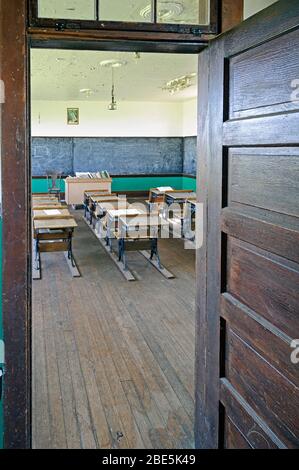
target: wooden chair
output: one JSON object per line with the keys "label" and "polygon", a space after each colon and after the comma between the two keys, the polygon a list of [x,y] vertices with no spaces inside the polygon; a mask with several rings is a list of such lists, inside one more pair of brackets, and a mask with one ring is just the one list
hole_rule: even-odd
{"label": "wooden chair", "polygon": [[57,172],[52,171],[48,171],[47,173],[48,193],[49,195],[53,195],[57,196],[60,201],[61,195],[61,186],[62,174]]}

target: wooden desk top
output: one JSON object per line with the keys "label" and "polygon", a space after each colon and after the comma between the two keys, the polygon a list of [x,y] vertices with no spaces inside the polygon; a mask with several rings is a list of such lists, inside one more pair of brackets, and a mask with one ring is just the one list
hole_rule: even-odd
{"label": "wooden desk top", "polygon": [[34,226],[34,230],[48,230],[46,229],[53,230],[59,230],[71,228],[74,228],[78,226],[74,218],[66,219],[55,219],[51,218],[53,219],[34,220],[33,222]]}
{"label": "wooden desk top", "polygon": [[32,198],[32,204],[34,205],[38,204],[49,205],[61,205],[61,202],[56,198]]}
{"label": "wooden desk top", "polygon": [[195,197],[193,198],[188,198],[186,202],[193,205],[196,204],[197,200],[197,198]]}
{"label": "wooden desk top", "polygon": [[85,191],[84,192],[85,196],[89,197],[94,196],[101,195],[105,196],[106,195],[111,195],[111,193],[107,190],[87,190]]}
{"label": "wooden desk top", "polygon": [[108,195],[92,196],[91,197],[91,201],[94,203],[96,203],[108,201],[116,201],[120,199],[118,196],[114,194],[112,194]]}
{"label": "wooden desk top", "polygon": [[154,214],[143,214],[137,215],[133,218],[128,218],[125,216],[121,216],[119,219],[120,223],[126,227],[127,228],[133,228],[137,227],[135,226],[148,228],[153,227],[168,226],[168,222],[164,219],[160,217],[158,213]]}
{"label": "wooden desk top", "polygon": [[38,210],[49,210],[54,209],[61,210],[66,209],[67,206],[63,205],[49,204],[38,203],[35,205],[33,205],[33,211]]}
{"label": "wooden desk top", "polygon": [[107,209],[107,206],[111,210],[119,208],[120,209],[126,209],[128,208],[130,204],[125,200],[118,199],[116,200],[110,200],[102,201],[97,203],[97,207],[101,210],[103,210]]}
{"label": "wooden desk top", "polygon": [[130,208],[130,207],[126,209],[112,210],[108,210],[108,214],[109,218],[118,218],[122,216],[127,216],[134,217],[142,214],[142,212],[134,208]]}
{"label": "wooden desk top", "polygon": [[52,208],[48,208],[48,209],[39,210],[39,209],[33,211],[33,216],[34,220],[40,220],[59,219],[66,219],[73,218],[73,216],[72,216],[67,208],[61,209]]}
{"label": "wooden desk top", "polygon": [[46,193],[44,194],[32,194],[32,199],[53,199],[58,200],[58,197],[57,196]]}
{"label": "wooden desk top", "polygon": [[175,191],[174,189],[169,186],[165,187],[157,188],[154,188],[149,191],[155,194],[162,195],[166,193],[167,192]]}
{"label": "wooden desk top", "polygon": [[60,201],[52,199],[40,198],[42,199],[36,198],[38,199],[33,198],[35,199],[32,199],[32,206],[34,206],[38,204],[41,205],[62,205]]}
{"label": "wooden desk top", "polygon": [[32,198],[32,203],[37,203],[35,202],[44,203],[51,203],[56,204],[54,203],[58,204],[60,203],[57,198],[41,198],[37,197],[39,198]]}
{"label": "wooden desk top", "polygon": [[165,192],[166,196],[175,199],[192,199],[197,197],[196,193],[192,191],[175,191],[171,192]]}

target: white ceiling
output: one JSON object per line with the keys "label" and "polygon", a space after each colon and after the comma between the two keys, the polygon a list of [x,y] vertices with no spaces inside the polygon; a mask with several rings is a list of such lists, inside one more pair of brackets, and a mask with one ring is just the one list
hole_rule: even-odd
{"label": "white ceiling", "polygon": [[[109,59],[125,60],[128,64],[115,70],[116,100],[133,101],[183,101],[197,96],[197,78],[193,79],[193,85],[189,88],[172,95],[162,89],[166,82],[184,75],[197,72],[197,64],[198,60],[196,55],[174,54],[163,54],[141,53],[139,60],[133,53],[123,52],[85,51],[42,49],[32,49],[31,53],[32,95],[33,100],[65,101],[72,100],[109,101],[111,92],[111,69],[99,66],[101,61]],[[88,97],[80,93],[80,89],[93,89],[95,93]]]}

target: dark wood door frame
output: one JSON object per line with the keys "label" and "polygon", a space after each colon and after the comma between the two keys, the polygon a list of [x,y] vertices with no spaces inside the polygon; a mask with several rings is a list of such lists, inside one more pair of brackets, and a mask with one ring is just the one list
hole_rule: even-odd
{"label": "dark wood door frame", "polygon": [[[2,156],[3,202],[3,323],[6,349],[6,368],[4,394],[4,447],[10,449],[31,448],[31,286],[32,282],[31,269],[31,199],[30,134],[30,95],[29,91],[30,51],[31,47],[64,48],[91,50],[119,50],[149,52],[199,53],[207,44],[202,44],[144,41],[102,40],[97,39],[98,34],[84,35],[51,31],[42,34],[30,31],[27,35],[24,19],[26,17],[25,8],[18,0],[7,1],[10,7],[5,9],[2,18],[6,25],[13,24],[14,14],[18,15],[18,21],[14,23],[14,27],[4,28],[5,38],[2,45],[6,50],[4,57],[2,78],[6,85],[6,101],[3,107],[3,133]],[[7,54],[8,49],[12,49],[11,54]]]}
{"label": "dark wood door frame", "polygon": [[[199,171],[200,177],[199,200],[204,206],[204,218],[203,223],[204,243],[198,254],[197,261],[197,275],[198,281],[196,329],[198,333],[196,340],[196,447],[204,449],[215,449],[222,446],[223,409],[220,402],[221,378],[225,377],[224,349],[226,340],[223,336],[224,329],[221,323],[221,294],[226,283],[225,275],[226,269],[222,255],[225,251],[226,238],[221,232],[221,213],[226,204],[227,194],[223,191],[226,186],[226,147],[222,147],[229,141],[227,124],[229,104],[224,99],[228,94],[228,78],[227,61],[245,49],[256,46],[297,27],[299,23],[298,0],[284,0],[274,4],[255,17],[249,19],[235,30],[231,31],[212,41],[209,48],[200,54],[200,68],[210,72],[202,75],[199,90],[199,126],[200,148],[199,152],[201,156]],[[262,128],[262,135],[257,126],[254,131],[256,146],[265,144],[268,132],[270,143],[274,132],[270,124],[268,129]],[[240,132],[231,146],[245,145],[246,137]],[[299,138],[294,130],[294,139]],[[279,139],[279,129],[277,127],[277,134]]]}
{"label": "dark wood door frame", "polygon": [[[31,185],[30,146],[29,73],[30,69],[29,56],[30,47],[38,47],[121,50],[156,52],[196,53],[207,45],[207,41],[186,42],[186,38],[159,37],[153,34],[139,33],[114,32],[111,37],[110,32],[77,32],[73,31],[59,32],[48,30],[27,29],[27,0],[2,0],[0,4],[0,39],[1,79],[5,82],[6,99],[2,109],[2,152],[3,206],[3,325],[6,353],[6,366],[4,396],[4,447],[12,449],[31,448],[31,254]],[[224,0],[238,5],[239,13],[242,0]],[[237,22],[242,20],[240,15]]]}
{"label": "dark wood door frame", "polygon": [[197,40],[192,42],[189,40],[181,41],[169,37],[165,40],[161,40],[155,39],[153,34],[150,35],[137,33],[129,34],[120,32],[117,34],[105,31],[103,32],[93,31],[56,31],[52,29],[42,30],[35,28],[30,28],[28,32],[28,37],[30,46],[36,48],[64,49],[91,50],[116,51],[161,53],[176,53],[197,54],[208,45],[208,40]]}
{"label": "dark wood door frame", "polygon": [[86,30],[82,31],[74,30],[60,31],[49,28],[45,28],[29,27],[28,34],[40,41],[40,47],[48,47],[46,41],[56,40],[63,37],[66,40],[79,42],[81,37],[82,41],[97,42],[101,41],[104,49],[111,50],[129,50],[133,49],[127,44],[134,44],[135,51],[138,51],[140,46],[143,52],[162,52],[166,53],[177,52],[180,46],[183,50],[178,52],[194,53],[198,51],[198,46],[202,45],[207,45],[210,40],[216,36],[205,35],[199,38],[192,39],[187,35],[181,35],[166,33],[162,34],[145,32],[109,31]]}
{"label": "dark wood door frame", "polygon": [[30,190],[29,143],[30,132],[28,115],[28,83],[29,69],[27,49],[26,22],[27,10],[25,1],[13,0],[3,0],[0,5],[1,36],[0,40],[2,73],[0,78],[4,81],[5,91],[5,102],[2,107],[2,148],[3,234],[3,324],[6,366],[4,380],[4,448],[28,448],[31,444],[30,432],[31,414],[31,362],[30,358],[31,344],[31,327],[30,323],[31,301],[30,295],[31,277],[30,251],[31,243],[30,204],[29,200]]}
{"label": "dark wood door frame", "polygon": [[58,19],[42,18],[38,17],[38,0],[28,0],[29,6],[29,25],[34,27],[47,28],[53,28],[74,29],[74,28],[86,30],[88,29],[101,31],[113,31],[117,33],[121,31],[140,31],[144,33],[148,32],[161,33],[170,33],[184,36],[187,41],[187,36],[191,37],[202,36],[203,34],[217,34],[221,26],[220,21],[221,18],[218,11],[220,8],[220,2],[217,0],[210,0],[210,9],[209,13],[210,21],[210,25],[188,24],[175,24],[159,23],[157,16],[158,11],[157,4],[157,0],[153,0],[153,15],[152,22],[109,21],[100,19],[101,4],[100,8],[96,8],[96,19],[92,20],[73,20],[65,18]]}

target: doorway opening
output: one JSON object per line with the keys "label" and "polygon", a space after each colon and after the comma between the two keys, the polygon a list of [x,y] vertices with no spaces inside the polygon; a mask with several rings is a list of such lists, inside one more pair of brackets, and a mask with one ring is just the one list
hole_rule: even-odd
{"label": "doorway opening", "polygon": [[[33,448],[194,448],[195,249],[193,239],[184,233],[185,222],[190,220],[188,235],[192,232],[192,203],[195,199],[197,158],[197,55],[148,53],[138,50],[128,52],[31,48],[31,144],[33,231],[32,384],[32,426]],[[135,240],[119,240],[124,213],[114,219],[113,236],[107,236],[110,213],[120,210],[138,212],[126,213],[143,244],[135,248]],[[157,215],[159,235],[141,236],[140,231],[149,212]],[[180,196],[177,211],[168,209],[172,199]],[[166,219],[168,236],[159,232]],[[154,259],[150,261],[144,254],[154,249]],[[157,239],[159,253],[155,251],[152,239]],[[120,254],[121,241],[126,250]]]}

